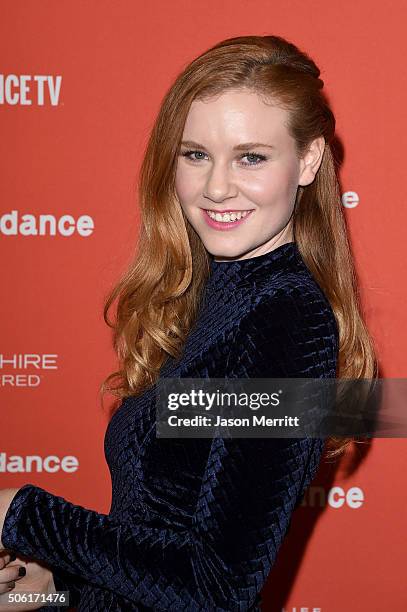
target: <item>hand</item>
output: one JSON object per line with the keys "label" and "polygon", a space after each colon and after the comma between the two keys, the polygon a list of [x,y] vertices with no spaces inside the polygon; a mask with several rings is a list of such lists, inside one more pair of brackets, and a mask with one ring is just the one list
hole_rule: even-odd
{"label": "hand", "polygon": [[[18,556],[12,561],[10,551],[4,549],[0,554],[0,612],[8,612],[16,610],[33,610],[41,608],[45,602],[38,602],[28,603],[24,602],[18,603],[7,603],[7,595],[4,593],[16,593],[24,591],[28,591],[34,593],[42,593],[46,595],[55,592],[55,587],[51,570],[44,564],[35,561],[28,557],[22,556]],[[19,567],[24,567],[27,573],[23,576],[19,576],[18,571]]]}
{"label": "hand", "polygon": [[5,548],[1,538],[4,522],[5,516],[10,505],[12,500],[19,489],[17,488],[9,488],[7,489],[0,489],[0,551]]}

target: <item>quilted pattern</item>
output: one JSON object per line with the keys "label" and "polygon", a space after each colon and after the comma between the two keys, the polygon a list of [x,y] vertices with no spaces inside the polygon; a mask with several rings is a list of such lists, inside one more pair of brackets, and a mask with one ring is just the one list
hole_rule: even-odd
{"label": "quilted pattern", "polygon": [[[78,505],[29,483],[18,490],[8,510],[2,534],[4,546],[47,563],[53,568],[57,589],[70,589],[71,600],[81,611],[250,611],[259,610],[260,594],[290,525],[291,516],[319,467],[324,439],[247,438],[179,439],[156,438],[155,430],[156,384],[138,398],[126,398],[109,423],[105,437],[105,454],[112,478],[112,504],[108,516]],[[339,332],[330,305],[303,262],[295,243],[287,243],[264,255],[245,260],[226,262],[211,262],[211,273],[206,285],[199,316],[190,333],[180,360],[169,359],[161,370],[162,377],[336,377]]]}

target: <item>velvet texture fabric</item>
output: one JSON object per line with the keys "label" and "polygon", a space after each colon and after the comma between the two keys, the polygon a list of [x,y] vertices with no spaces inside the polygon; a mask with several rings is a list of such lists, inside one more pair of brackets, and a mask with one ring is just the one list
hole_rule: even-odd
{"label": "velvet texture fabric", "polygon": [[[18,490],[5,517],[2,540],[5,547],[45,562],[53,569],[57,590],[70,590],[71,603],[81,611],[238,611],[259,610],[260,594],[290,523],[291,516],[319,467],[325,440],[306,438],[262,438],[163,439],[155,437],[155,385],[137,398],[126,398],[112,418],[105,434],[105,454],[112,478],[112,505],[108,516],[83,507],[29,483]],[[338,329],[330,304],[302,260],[295,242],[287,243],[266,254],[244,260],[221,262],[211,261],[211,273],[205,288],[198,318],[190,332],[180,360],[168,359],[161,371],[161,377],[257,377],[336,377],[338,351]]]}

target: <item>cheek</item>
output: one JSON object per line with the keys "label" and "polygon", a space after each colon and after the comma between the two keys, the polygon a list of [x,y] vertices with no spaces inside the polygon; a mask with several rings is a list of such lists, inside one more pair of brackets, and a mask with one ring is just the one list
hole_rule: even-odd
{"label": "cheek", "polygon": [[176,171],[175,184],[175,188],[179,199],[181,204],[185,206],[193,202],[196,197],[196,180],[190,174],[186,168],[179,166]]}
{"label": "cheek", "polygon": [[283,204],[287,204],[292,197],[293,192],[296,192],[297,185],[296,174],[292,168],[282,168],[274,167],[260,176],[246,181],[243,187],[246,196],[253,202],[261,206]]}

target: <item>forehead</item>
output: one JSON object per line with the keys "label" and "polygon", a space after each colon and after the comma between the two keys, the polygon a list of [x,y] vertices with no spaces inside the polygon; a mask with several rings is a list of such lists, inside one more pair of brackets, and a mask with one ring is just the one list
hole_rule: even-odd
{"label": "forehead", "polygon": [[245,90],[228,91],[207,100],[194,100],[191,105],[184,128],[183,139],[215,144],[219,143],[235,145],[241,142],[258,141],[273,144],[282,144],[290,138],[287,128],[288,114],[286,110],[260,97],[257,93]]}

